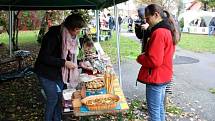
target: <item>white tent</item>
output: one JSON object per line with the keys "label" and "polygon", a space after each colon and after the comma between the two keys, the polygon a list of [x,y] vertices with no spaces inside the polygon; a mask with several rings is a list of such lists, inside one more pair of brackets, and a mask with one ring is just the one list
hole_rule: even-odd
{"label": "white tent", "polygon": [[[185,12],[179,15],[178,20],[179,21],[181,21],[182,18],[184,21],[184,26],[183,31],[186,32],[193,33],[204,34],[208,34],[208,30],[209,24],[213,17],[215,17],[215,12],[204,11],[200,10],[192,10]],[[191,23],[193,21],[199,19],[199,18],[203,19],[205,23],[206,26],[202,27],[198,26],[192,26]]]}

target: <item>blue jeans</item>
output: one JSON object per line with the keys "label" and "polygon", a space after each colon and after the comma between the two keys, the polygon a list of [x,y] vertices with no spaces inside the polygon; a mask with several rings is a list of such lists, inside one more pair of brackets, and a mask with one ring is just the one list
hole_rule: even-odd
{"label": "blue jeans", "polygon": [[57,84],[62,91],[63,87],[63,82],[60,80],[51,80],[44,78],[40,76],[38,76],[39,79],[46,96],[45,114],[45,121],[61,121],[62,117],[61,109],[62,105],[62,92],[58,92],[57,86]]}
{"label": "blue jeans", "polygon": [[164,85],[151,85],[147,84],[146,87],[146,97],[147,105],[149,116],[149,121],[165,121],[165,115],[164,102],[165,94],[166,84]]}

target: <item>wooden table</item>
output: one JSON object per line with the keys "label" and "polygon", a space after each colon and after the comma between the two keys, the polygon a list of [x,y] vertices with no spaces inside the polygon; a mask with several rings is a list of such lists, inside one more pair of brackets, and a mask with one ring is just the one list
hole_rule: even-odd
{"label": "wooden table", "polygon": [[101,28],[100,31],[101,33],[99,34],[105,35],[109,35],[109,33],[111,30],[107,28]]}
{"label": "wooden table", "polygon": [[100,31],[100,38],[102,41],[110,39],[110,36],[111,32],[110,34],[111,30],[107,28],[101,28]]}
{"label": "wooden table", "polygon": [[[73,114],[78,117],[82,117],[94,115],[99,115],[112,113],[110,114],[116,114],[116,113],[120,115],[121,115],[121,113],[128,110],[129,108],[128,104],[127,103],[126,99],[122,90],[120,87],[118,79],[115,79],[113,82],[113,94],[117,95],[121,98],[120,99],[118,103],[116,108],[111,110],[107,110],[93,111],[88,110],[85,106],[83,106],[79,109],[81,110],[75,110],[74,109]],[[68,112],[67,114],[69,114]]]}
{"label": "wooden table", "polygon": [[25,59],[30,56],[31,52],[30,54],[30,51],[23,50],[19,50],[14,52],[16,54],[12,57],[4,59],[0,59],[0,65],[5,64],[16,61],[18,62],[18,69],[21,69],[23,65],[23,68],[25,66],[24,59]]}

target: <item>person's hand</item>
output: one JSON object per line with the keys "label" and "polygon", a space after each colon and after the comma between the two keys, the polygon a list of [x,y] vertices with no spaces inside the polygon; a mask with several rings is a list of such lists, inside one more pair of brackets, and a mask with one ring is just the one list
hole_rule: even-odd
{"label": "person's hand", "polygon": [[95,68],[91,67],[88,67],[85,69],[89,70],[93,70]]}
{"label": "person's hand", "polygon": [[77,68],[77,64],[74,63],[70,61],[66,61],[65,64],[66,67],[70,69],[74,69]]}
{"label": "person's hand", "polygon": [[147,30],[147,29],[149,26],[149,24],[147,23],[143,24],[141,26],[142,29]]}
{"label": "person's hand", "polygon": [[142,53],[138,56],[137,56],[136,60],[139,64],[139,58],[146,53],[144,52]]}
{"label": "person's hand", "polygon": [[139,24],[135,24],[135,28],[140,28],[142,26]]}
{"label": "person's hand", "polygon": [[90,61],[84,61],[86,62],[81,62],[79,63],[80,67],[81,67],[88,70],[93,70],[93,68],[89,62]]}

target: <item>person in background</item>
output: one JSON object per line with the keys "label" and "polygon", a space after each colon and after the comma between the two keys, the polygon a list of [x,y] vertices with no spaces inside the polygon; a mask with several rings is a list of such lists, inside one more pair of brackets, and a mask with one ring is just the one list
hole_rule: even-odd
{"label": "person in background", "polygon": [[105,13],[102,12],[100,15],[100,20],[99,18],[100,23],[100,27],[101,29],[106,28],[108,28],[108,21],[106,16]]}
{"label": "person in background", "polygon": [[145,9],[145,17],[146,21],[149,25],[150,32],[149,35],[149,39],[146,46],[145,51],[137,57],[137,62],[142,65],[138,75],[137,81],[146,84],[146,98],[149,117],[149,121],[165,121],[165,114],[164,103],[165,91],[167,84],[171,82],[172,77],[173,73],[173,56],[175,51],[175,47],[176,43],[174,39],[175,38],[174,31],[174,27],[170,24],[169,19],[162,19],[166,17],[165,16],[164,11],[161,6],[160,6],[156,4],[149,4]]}
{"label": "person in background", "polygon": [[135,34],[138,39],[140,39],[142,45],[141,46],[141,51],[142,53],[146,51],[145,50],[148,40],[149,36],[149,31],[150,31],[148,27],[149,25],[150,24],[146,23],[146,21],[144,17],[145,13],[145,7],[139,7],[137,13],[138,11],[138,17],[137,15],[135,22],[134,20],[135,26]]}
{"label": "person in background", "polygon": [[132,25],[133,27],[133,20],[130,16],[128,19],[128,32],[133,32]]}
{"label": "person in background", "polygon": [[111,15],[110,13],[107,14],[108,18],[108,26],[110,30],[110,32],[108,33],[111,39],[112,35],[112,31],[115,27],[115,24],[114,19]]}
{"label": "person in background", "polygon": [[[35,64],[34,70],[37,75],[47,98],[46,99],[44,121],[61,121],[62,119],[61,113],[62,97],[62,91],[65,83],[76,84],[72,82],[77,82],[77,71],[78,73],[77,64],[77,60],[78,44],[78,40],[77,36],[80,32],[81,28],[85,26],[85,22],[82,17],[78,14],[69,15],[61,25],[55,26],[50,27],[47,33],[43,36],[41,47],[37,58]],[[70,86],[75,86],[74,84]]]}
{"label": "person in background", "polygon": [[85,35],[83,38],[83,44],[81,50],[79,52],[79,59],[78,57],[79,64],[80,68],[81,66],[82,72],[82,73],[86,73],[90,75],[94,74],[93,73],[93,69],[92,65],[89,61],[89,59],[93,59],[93,58],[97,57],[96,51],[94,45],[93,41],[92,40],[89,36]]}
{"label": "person in background", "polygon": [[209,35],[215,35],[215,17],[213,17],[210,22],[209,25]]}
{"label": "person in background", "polygon": [[121,31],[121,25],[123,21],[122,17],[119,15],[118,17],[119,27],[119,31]]}

